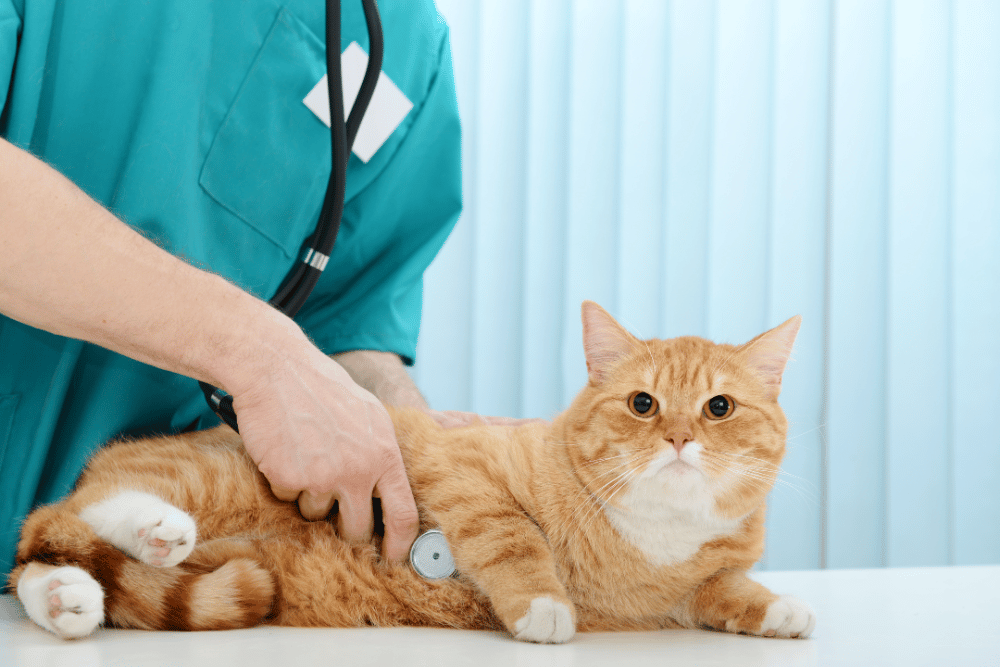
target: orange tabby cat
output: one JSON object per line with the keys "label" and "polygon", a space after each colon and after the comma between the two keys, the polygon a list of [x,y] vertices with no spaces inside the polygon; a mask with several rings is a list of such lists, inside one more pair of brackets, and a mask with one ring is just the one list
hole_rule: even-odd
{"label": "orange tabby cat", "polygon": [[590,381],[567,410],[552,422],[510,427],[482,425],[446,430],[418,410],[392,411],[396,431],[424,528],[439,527],[447,537],[460,574],[455,578],[424,580],[409,567],[379,561],[377,544],[350,545],[337,538],[332,523],[302,521],[294,505],[276,500],[233,432],[224,427],[204,432],[114,444],[97,452],[72,495],[27,517],[11,581],[32,620],[62,637],[83,637],[100,624],[150,629],[227,629],[266,623],[296,626],[413,625],[505,630],[520,640],[563,643],[579,631],[697,627],[768,636],[805,637],[813,630],[814,614],[804,602],[774,594],[744,574],[763,553],[765,502],[784,452],[787,422],[777,402],[782,374],[800,324],[797,317],[741,346],[717,345],[698,337],[640,341],[624,330],[598,305],[583,305],[584,341]]}

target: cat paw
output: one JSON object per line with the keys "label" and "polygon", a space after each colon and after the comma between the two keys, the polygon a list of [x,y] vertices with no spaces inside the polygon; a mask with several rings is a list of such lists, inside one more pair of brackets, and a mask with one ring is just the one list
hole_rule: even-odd
{"label": "cat paw", "polygon": [[86,572],[78,567],[67,566],[54,569],[46,575],[29,578],[23,575],[17,586],[17,594],[30,618],[37,624],[64,639],[80,638],[89,635],[104,619],[104,594],[99,584]]}
{"label": "cat paw", "polygon": [[803,638],[808,637],[814,629],[816,618],[815,613],[808,604],[796,598],[789,596],[780,596],[777,600],[770,604],[760,628],[757,634],[768,637]]}
{"label": "cat paw", "polygon": [[148,564],[160,567],[169,567],[184,561],[195,547],[196,535],[195,524],[191,517],[175,507],[165,504],[164,506],[135,517],[136,558]]}
{"label": "cat paw", "polygon": [[158,567],[170,567],[183,561],[194,549],[196,538],[196,526],[191,516],[155,495],[136,491],[123,491],[112,497],[89,506],[80,513],[80,517],[93,528],[99,536],[140,561]]}
{"label": "cat paw", "polygon": [[550,597],[536,597],[531,602],[527,613],[515,623],[515,639],[539,643],[563,643],[570,640],[575,635],[575,625],[573,611],[571,607]]}

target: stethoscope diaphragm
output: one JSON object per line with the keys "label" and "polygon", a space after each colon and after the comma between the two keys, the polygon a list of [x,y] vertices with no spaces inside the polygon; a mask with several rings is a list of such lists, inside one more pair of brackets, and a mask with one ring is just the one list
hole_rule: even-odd
{"label": "stethoscope diaphragm", "polygon": [[455,563],[444,535],[439,529],[431,529],[419,536],[412,545],[410,552],[410,562],[415,571],[425,579],[441,579],[450,577],[455,574]]}

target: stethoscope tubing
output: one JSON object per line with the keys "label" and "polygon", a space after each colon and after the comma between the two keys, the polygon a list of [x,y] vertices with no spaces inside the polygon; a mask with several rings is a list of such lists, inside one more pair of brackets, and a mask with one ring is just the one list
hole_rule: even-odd
{"label": "stethoscope tubing", "polygon": [[[345,122],[340,44],[341,36],[341,11],[340,0],[326,0],[325,34],[328,95],[330,108],[331,144],[331,171],[319,219],[315,231],[304,241],[302,254],[288,273],[269,303],[290,317],[295,317],[315,287],[331,253],[337,237],[343,213],[346,188],[346,172],[351,149],[381,73],[384,48],[384,39],[376,0],[361,0],[364,12],[369,39],[369,58],[361,86],[350,113]],[[238,432],[238,422],[233,406],[233,398],[225,392],[205,382],[199,382],[209,405],[225,423]]]}

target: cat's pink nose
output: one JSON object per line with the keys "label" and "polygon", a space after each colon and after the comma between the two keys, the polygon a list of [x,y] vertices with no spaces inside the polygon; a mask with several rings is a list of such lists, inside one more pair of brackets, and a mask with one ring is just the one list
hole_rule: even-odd
{"label": "cat's pink nose", "polygon": [[688,431],[670,431],[664,437],[664,439],[671,443],[679,455],[680,455],[682,448],[689,442],[693,441],[693,435]]}

